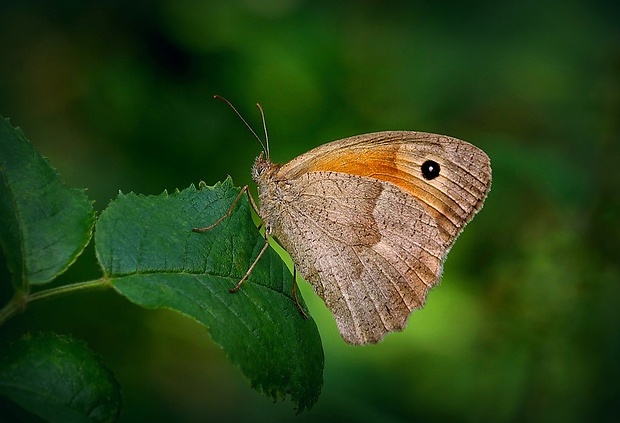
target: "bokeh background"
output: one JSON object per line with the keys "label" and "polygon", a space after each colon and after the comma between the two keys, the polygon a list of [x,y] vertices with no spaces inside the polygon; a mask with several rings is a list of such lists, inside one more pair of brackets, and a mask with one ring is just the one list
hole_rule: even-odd
{"label": "bokeh background", "polygon": [[[274,161],[286,161],[322,143],[363,132],[403,129],[442,133],[465,139],[484,149],[491,157],[495,181],[485,206],[457,242],[446,262],[443,283],[431,292],[425,308],[413,314],[407,329],[374,346],[352,347],[342,343],[329,313],[305,282],[301,287],[322,334],[325,350],[324,393],[313,410],[296,416],[290,401],[272,403],[255,392],[212,342],[204,328],[171,312],[140,310],[112,292],[84,293],[33,305],[1,329],[3,340],[26,331],[53,330],[83,338],[117,374],[125,396],[124,422],[280,421],[321,422],[489,421],[610,422],[620,418],[620,262],[618,253],[620,197],[620,8],[612,2],[567,0],[475,1],[471,2],[246,0],[67,1],[3,0],[0,6],[0,113],[19,126],[73,187],[86,187],[99,212],[120,191],[157,194],[203,180],[211,185],[231,174],[237,186],[250,183],[250,168],[261,147],[227,106],[211,98],[215,93],[230,98],[259,133],[261,126],[256,101],[265,108]],[[86,280],[98,277],[92,245],[63,279]]]}

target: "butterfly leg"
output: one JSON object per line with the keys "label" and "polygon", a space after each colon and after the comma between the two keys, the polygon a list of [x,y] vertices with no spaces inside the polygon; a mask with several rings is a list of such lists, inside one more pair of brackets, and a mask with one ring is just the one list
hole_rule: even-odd
{"label": "butterfly leg", "polygon": [[268,237],[267,231],[265,234],[265,243],[261,250],[254,261],[250,266],[245,274],[234,287],[230,289],[230,293],[234,293],[238,291],[243,283],[247,279],[258,262],[269,246]]}
{"label": "butterfly leg", "polygon": [[[241,288],[241,286],[247,279],[258,262],[269,246],[268,237],[269,231],[265,230],[265,243],[261,250],[253,262],[250,266],[245,274],[234,287],[229,290],[232,294],[236,292]],[[308,316],[300,304],[297,292],[296,273],[296,267],[294,267],[293,273],[293,277],[292,292],[295,303],[299,311],[303,318],[307,320]]]}
{"label": "butterfly leg", "polygon": [[240,199],[244,193],[248,196],[251,205],[255,212],[259,214],[257,206],[251,194],[250,194],[248,185],[245,185],[241,190],[237,196],[233,201],[230,207],[227,212],[223,215],[214,223],[208,226],[200,228],[193,228],[192,231],[195,232],[205,232],[213,228],[221,223],[225,219],[229,217],[232,213],[237,203]]}
{"label": "butterfly leg", "polygon": [[[223,215],[215,222],[208,226],[200,228],[193,228],[192,232],[205,232],[220,224],[222,221],[230,216],[234,210],[235,206],[242,196],[242,195],[247,194],[251,205],[255,212],[260,216],[258,208],[251,194],[250,194],[248,185],[245,185],[233,201],[227,212]],[[247,279],[258,262],[269,246],[268,237],[268,233],[266,230],[265,235],[265,243],[258,255],[245,274],[239,281],[230,291],[232,293],[237,292],[243,283]],[[259,231],[263,224],[261,223],[259,227]]]}
{"label": "butterfly leg", "polygon": [[294,299],[294,300],[299,311],[303,318],[307,321],[308,317],[306,313],[303,309],[299,301],[297,293],[296,272],[296,268],[297,267],[293,266],[293,277],[292,292]]}

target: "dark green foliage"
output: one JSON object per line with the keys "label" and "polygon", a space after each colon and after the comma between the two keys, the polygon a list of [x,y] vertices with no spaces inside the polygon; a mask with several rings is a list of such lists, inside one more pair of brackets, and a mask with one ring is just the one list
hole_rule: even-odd
{"label": "dark green foliage", "polygon": [[49,282],[66,270],[81,252],[90,239],[94,218],[92,202],[88,200],[83,190],[72,189],[65,186],[57,172],[36,151],[20,129],[13,129],[8,120],[0,116],[0,222],[0,242],[13,277],[13,283],[16,288],[24,288],[29,284],[43,284]]}
{"label": "dark green foliage", "polygon": [[[232,362],[242,370],[254,388],[275,400],[289,395],[300,411],[311,407],[317,400],[322,386],[323,350],[314,320],[302,318],[292,295],[292,276],[278,255],[271,248],[267,251],[240,290],[234,294],[228,292],[243,276],[265,242],[253,223],[247,198],[242,196],[231,216],[206,233],[194,233],[191,228],[204,226],[224,215],[239,192],[230,179],[213,187],[200,186],[157,196],[119,195],[102,214],[97,224],[95,250],[104,276],[97,280],[63,285],[32,292],[32,286],[49,282],[68,268],[85,247],[91,235],[94,213],[83,191],[66,188],[58,175],[31,145],[20,130],[12,128],[6,119],[0,117],[0,201],[2,206],[0,215],[2,248],[13,277],[14,297],[0,311],[1,323],[32,301],[72,291],[110,286],[136,304],[148,308],[168,308],[192,318],[208,328],[214,341],[222,347]],[[3,403],[13,411],[5,411],[0,406],[0,417],[22,415],[27,411],[51,422],[115,422],[120,412],[120,391],[112,374],[81,342],[51,334],[21,339],[0,351],[0,393]]]}
{"label": "dark green foliage", "polygon": [[[116,421],[120,415],[121,405],[120,387],[111,371],[84,344],[69,337],[52,334],[41,334],[33,336],[28,335],[9,345],[5,345],[0,351],[0,395],[7,397],[23,409],[28,410],[46,421],[64,423],[99,422],[103,423]],[[10,413],[15,417],[21,412],[16,406]],[[4,418],[11,418],[9,414]]]}

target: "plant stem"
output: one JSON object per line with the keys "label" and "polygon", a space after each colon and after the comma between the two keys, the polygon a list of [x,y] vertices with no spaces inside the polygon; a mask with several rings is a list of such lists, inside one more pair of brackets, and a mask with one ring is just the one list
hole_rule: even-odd
{"label": "plant stem", "polygon": [[27,304],[34,301],[50,298],[56,296],[84,290],[102,288],[106,288],[110,286],[108,279],[104,277],[99,279],[71,284],[43,290],[31,294],[22,292],[16,292],[12,299],[0,310],[0,326],[9,318],[18,312],[24,309]]}
{"label": "plant stem", "polygon": [[18,312],[24,308],[25,304],[24,300],[25,296],[23,292],[16,292],[13,297],[0,311],[0,326],[10,317]]}

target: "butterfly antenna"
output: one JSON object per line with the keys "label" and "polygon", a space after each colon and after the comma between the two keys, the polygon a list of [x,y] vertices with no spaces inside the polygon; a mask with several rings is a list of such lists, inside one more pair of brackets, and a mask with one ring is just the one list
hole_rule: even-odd
{"label": "butterfly antenna", "polygon": [[[221,100],[227,103],[242,121],[259,142],[266,153],[267,157],[269,157],[268,142],[266,147],[264,143],[248,123],[233,105],[229,100],[223,97],[218,95],[214,95],[214,98]],[[263,125],[264,123],[264,115],[261,108],[261,113],[263,116]]]}
{"label": "butterfly antenna", "polygon": [[256,105],[260,111],[262,120],[265,138],[266,146],[266,158],[270,160],[270,153],[269,138],[267,129],[265,116],[264,111],[260,104],[258,102]]}

